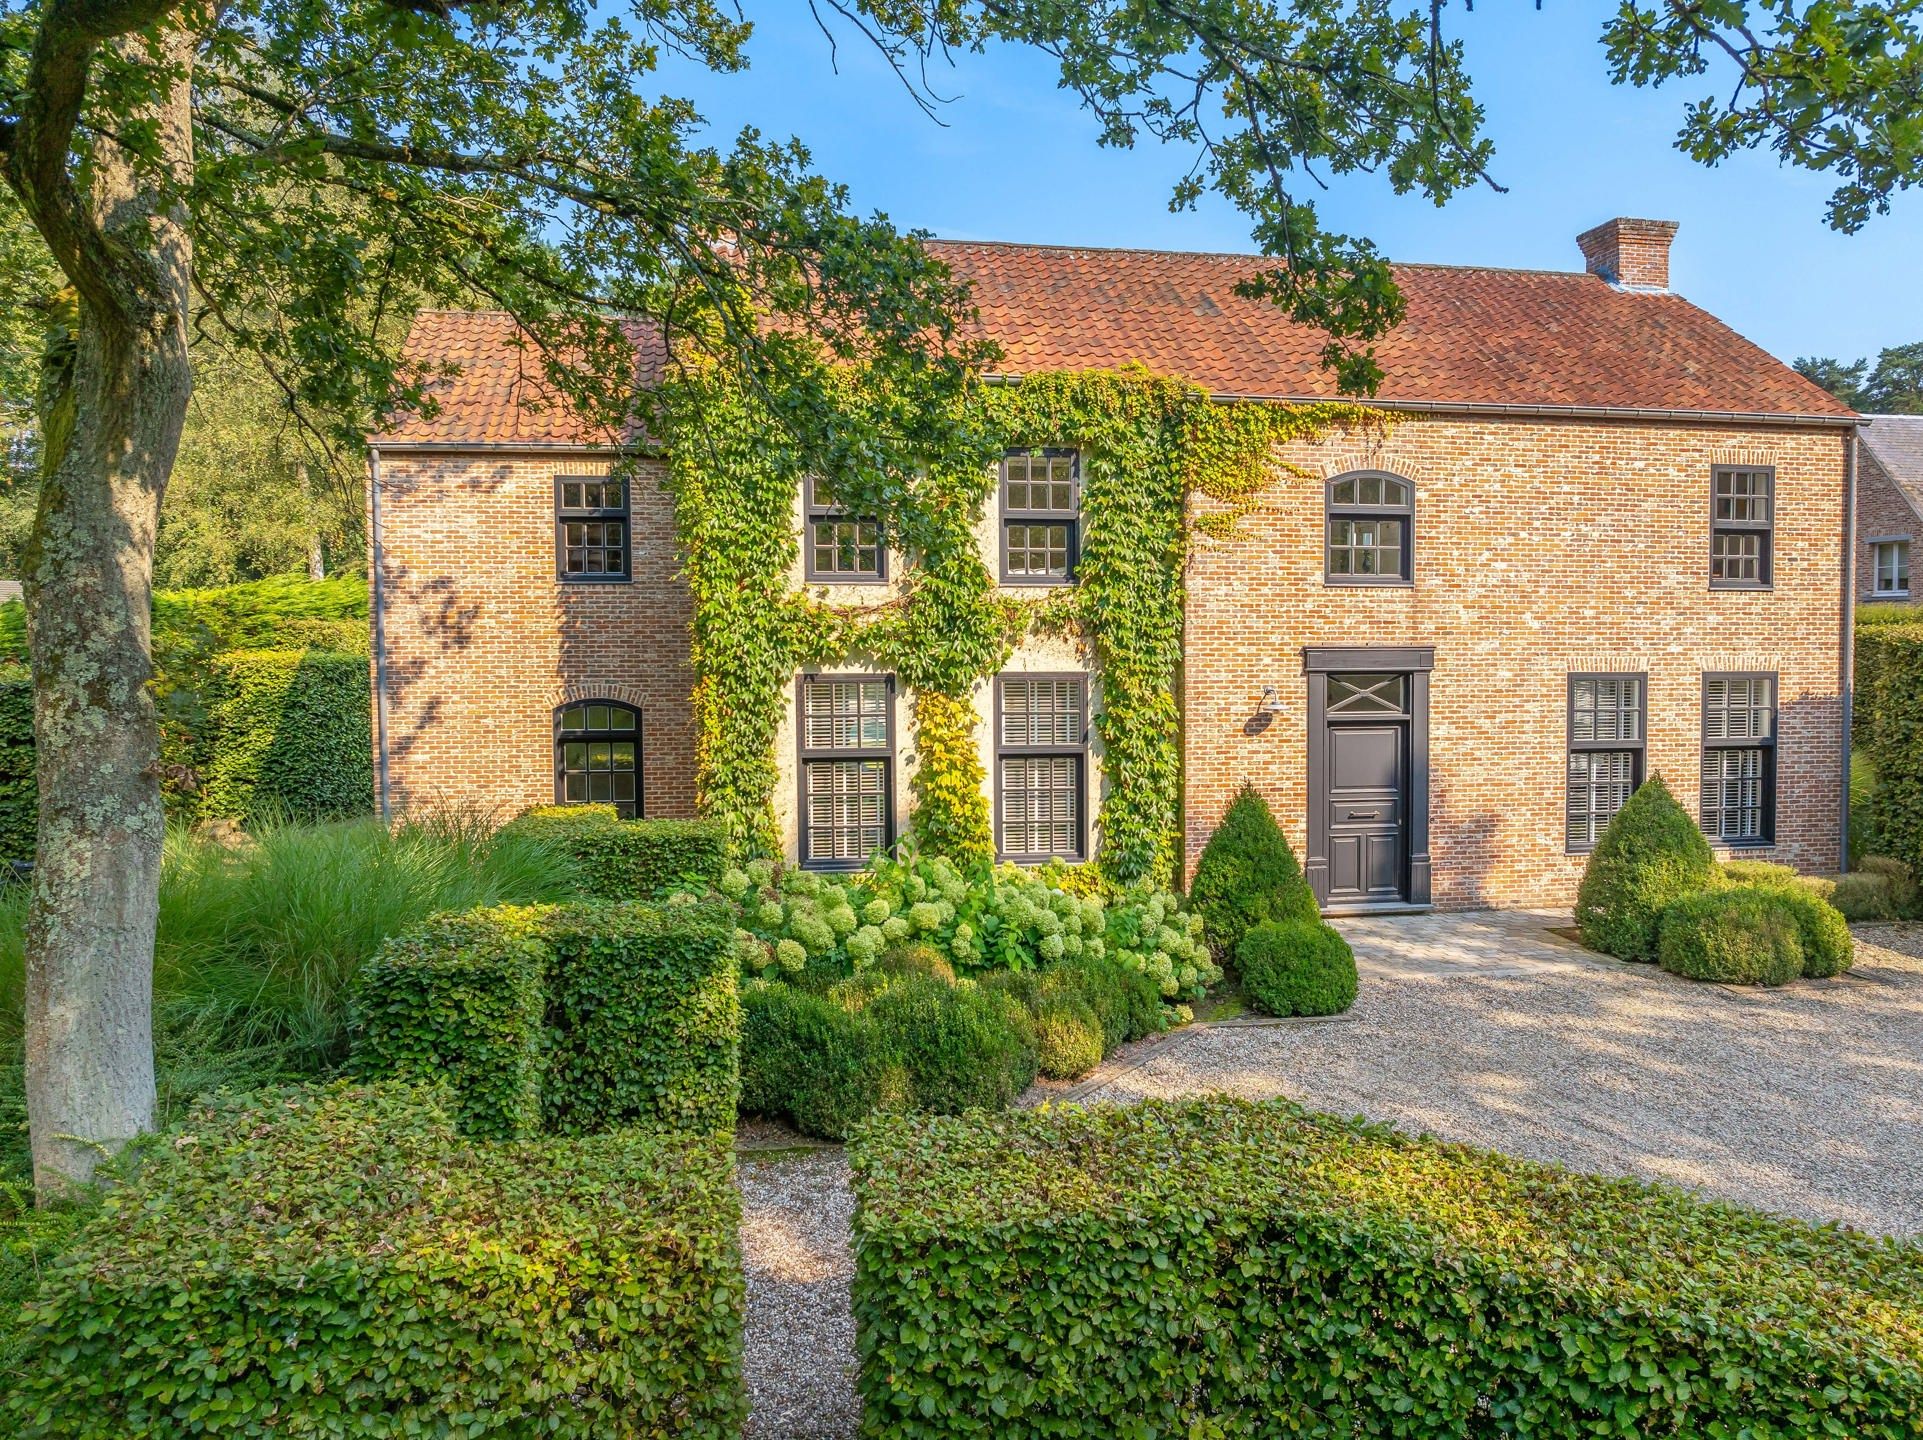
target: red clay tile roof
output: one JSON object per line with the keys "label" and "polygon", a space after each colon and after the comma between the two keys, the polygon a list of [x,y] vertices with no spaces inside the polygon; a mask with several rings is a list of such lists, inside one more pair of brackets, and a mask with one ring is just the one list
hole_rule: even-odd
{"label": "red clay tile roof", "polygon": [[[1673,294],[1624,291],[1586,274],[1397,264],[1394,275],[1407,300],[1406,319],[1374,348],[1386,377],[1377,399],[1404,404],[1539,406],[1847,417],[1848,407],[1699,308]],[[1290,323],[1272,302],[1238,299],[1233,286],[1266,262],[1249,256],[936,241],[929,248],[972,284],[984,331],[1003,345],[1005,372],[1112,367],[1134,360],[1226,395],[1298,400],[1333,396],[1335,387],[1317,360],[1324,341],[1318,333]]]}
{"label": "red clay tile roof", "polygon": [[[430,380],[427,391],[439,404],[433,419],[410,413],[393,416],[385,433],[373,438],[375,444],[464,444],[548,446],[604,445],[612,438],[574,413],[547,381],[541,356],[531,345],[515,343],[519,332],[511,316],[501,311],[430,311],[417,314],[404,345],[407,359],[423,366],[455,366],[458,374]],[[635,321],[629,327],[638,351],[637,381],[644,385],[658,383],[667,357],[658,327]]]}
{"label": "red clay tile roof", "polygon": [[[1620,290],[1589,274],[1400,264],[1394,270],[1407,301],[1406,319],[1375,348],[1386,377],[1377,400],[1403,406],[1534,407],[1846,418],[1848,407],[1704,311],[1673,294]],[[1334,384],[1318,362],[1323,337],[1288,321],[1273,303],[1237,298],[1233,286],[1264,263],[1260,257],[931,240],[930,249],[972,284],[983,331],[1003,346],[1002,373],[1108,368],[1134,362],[1193,381],[1218,395],[1284,400],[1331,398]],[[410,357],[424,364],[459,366],[458,376],[432,384],[441,412],[433,419],[399,416],[379,444],[581,445],[600,439],[552,398],[537,355],[515,347],[513,322],[505,313],[429,311],[417,317],[406,344]],[[636,325],[640,383],[658,380],[666,357],[658,329]]]}

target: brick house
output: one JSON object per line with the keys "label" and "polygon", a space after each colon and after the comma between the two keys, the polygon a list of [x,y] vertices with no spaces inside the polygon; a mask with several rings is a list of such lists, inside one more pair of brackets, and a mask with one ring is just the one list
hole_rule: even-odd
{"label": "brick house", "polygon": [[[1833,871],[1842,848],[1853,413],[1668,288],[1669,223],[1617,219],[1581,236],[1584,272],[1398,266],[1408,317],[1378,349],[1390,427],[1286,445],[1287,467],[1227,540],[1199,540],[1189,568],[1182,681],[1183,859],[1190,865],[1245,779],[1268,794],[1326,902],[1335,907],[1568,903],[1594,837],[1638,781],[1661,771],[1720,849]],[[507,810],[570,796],[606,797],[651,815],[689,814],[694,793],[686,598],[658,461],[642,460],[631,487],[605,486],[611,450],[541,398],[503,315],[431,313],[414,326],[413,354],[455,367],[431,420],[403,417],[373,443],[377,729],[385,807],[469,801]],[[1003,345],[1005,376],[1140,363],[1200,384],[1225,403],[1278,404],[1330,397],[1317,337],[1233,289],[1256,262],[1233,256],[933,241],[933,250],[973,284],[983,328]],[[1012,858],[1087,857],[1099,844],[1101,679],[1072,640],[1030,640],[977,696],[978,734],[1001,852]],[[798,679],[774,803],[792,859],[844,865],[904,831],[915,745],[908,707],[891,678],[855,668]],[[981,529],[985,557],[1006,586],[1074,582],[1078,450],[1069,434],[1009,454]],[[816,492],[796,497],[796,584],[866,603],[898,583],[898,567],[872,532]],[[643,380],[660,371],[658,346],[641,336]]]}
{"label": "brick house", "polygon": [[1856,589],[1859,602],[1912,602],[1923,597],[1911,588],[1910,569],[1913,546],[1923,534],[1923,415],[1868,415],[1861,426],[1857,486],[1857,522]]}

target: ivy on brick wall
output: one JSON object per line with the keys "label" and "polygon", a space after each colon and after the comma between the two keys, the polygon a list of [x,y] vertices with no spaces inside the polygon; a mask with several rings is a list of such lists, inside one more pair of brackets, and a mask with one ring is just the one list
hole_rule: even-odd
{"label": "ivy on brick wall", "polygon": [[[685,364],[669,386],[667,440],[679,538],[693,600],[698,805],[723,821],[743,853],[779,853],[770,800],[778,771],[774,740],[796,669],[867,660],[913,691],[917,739],[911,823],[920,848],[972,865],[994,858],[972,699],[1027,633],[1069,634],[1088,647],[1098,671],[1095,723],[1109,787],[1099,814],[1100,868],[1110,881],[1171,880],[1180,816],[1180,732],[1176,700],[1187,558],[1195,536],[1225,536],[1281,472],[1276,446],[1338,427],[1384,424],[1379,413],[1340,403],[1293,407],[1214,403],[1200,387],[1141,369],[1032,375],[1017,383],[981,385],[922,432],[928,446],[911,465],[851,450],[833,488],[850,511],[877,515],[908,568],[899,594],[869,607],[831,607],[790,583],[798,543],[793,520],[803,449],[783,442],[783,398],[716,361]],[[979,546],[979,529],[996,486],[996,463],[1007,446],[1077,446],[1082,464],[1082,542],[1075,585],[1032,599],[1001,596]],[[837,393],[850,410],[852,433],[881,434],[876,418],[896,403],[846,367]]]}

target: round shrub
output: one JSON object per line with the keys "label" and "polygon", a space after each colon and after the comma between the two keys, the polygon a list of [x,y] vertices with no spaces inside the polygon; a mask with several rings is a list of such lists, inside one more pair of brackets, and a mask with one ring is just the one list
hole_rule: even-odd
{"label": "round shrub", "polygon": [[1659,917],[1669,903],[1710,888],[1717,880],[1713,854],[1695,821],[1678,804],[1659,774],[1644,783],[1609,823],[1588,860],[1577,896],[1576,918],[1584,945],[1626,960],[1647,961],[1657,958]]}
{"label": "round shrub", "polygon": [[884,973],[897,976],[919,975],[935,979],[951,987],[956,981],[955,971],[949,962],[935,946],[924,942],[900,946],[886,951],[879,966]]}
{"label": "round shrub", "polygon": [[1717,868],[1722,877],[1734,885],[1749,885],[1773,888],[1792,888],[1805,884],[1803,878],[1793,867],[1773,862],[1749,859],[1734,859],[1721,862]]}
{"label": "round shrub", "polygon": [[1045,998],[1035,1012],[1033,1026],[1039,1071],[1052,1079],[1075,1079],[1087,1074],[1101,1062],[1104,1052],[1104,1030],[1093,1009],[1081,998],[1065,992]]}
{"label": "round shrub", "polygon": [[900,1071],[891,1064],[868,1017],[834,999],[779,983],[750,985],[742,993],[741,1088],[740,1108],[746,1113],[785,1117],[802,1133],[834,1139],[846,1138],[856,1124],[877,1109],[906,1104],[906,1086]]}
{"label": "round shrub", "polygon": [[1236,956],[1245,991],[1258,1009],[1272,1015],[1333,1015],[1347,1010],[1353,1003],[1359,986],[1353,952],[1337,930],[1318,920],[1293,920],[1258,924],[1245,935]]}
{"label": "round shrub", "polygon": [[1201,855],[1188,896],[1190,906],[1202,916],[1207,941],[1218,955],[1234,955],[1245,933],[1267,921],[1318,920],[1319,909],[1286,838],[1261,794],[1246,783],[1228,808]]}
{"label": "round shrub", "polygon": [[1687,896],[1671,903],[1662,913],[1659,925],[1659,961],[1663,969],[1686,978],[1737,984],[1781,985],[1803,973],[1804,956],[1799,929],[1791,898],[1782,891],[1763,887],[1739,887]]}
{"label": "round shrub", "polygon": [[1007,1009],[1007,998],[972,987],[954,987],[925,976],[904,976],[877,995],[863,1014],[873,1023],[884,1050],[905,1072],[915,1108],[938,1113],[957,1113],[971,1107],[1002,1108],[1023,1091],[1035,1076],[1037,1060]]}
{"label": "round shrub", "polygon": [[1846,972],[1853,963],[1853,940],[1846,920],[1836,907],[1799,885],[1775,892],[1796,923],[1802,954],[1801,974],[1813,978],[1830,978]]}

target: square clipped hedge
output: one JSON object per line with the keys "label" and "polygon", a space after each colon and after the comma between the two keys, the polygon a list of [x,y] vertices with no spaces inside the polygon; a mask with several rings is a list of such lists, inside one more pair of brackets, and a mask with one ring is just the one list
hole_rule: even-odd
{"label": "square clipped hedge", "polygon": [[703,819],[621,819],[611,804],[535,806],[509,823],[511,828],[559,849],[576,861],[581,889],[592,898],[611,900],[647,900],[674,886],[714,889],[727,865],[727,834],[721,822]]}
{"label": "square clipped hedge", "polygon": [[1269,1104],[1222,1099],[872,1123],[853,1153],[857,1197],[854,1305],[867,1437],[1145,1437],[1530,1435],[1535,1436],[1913,1437],[1923,1410],[1923,1250],[1838,1228],[1820,1228],[1697,1199],[1670,1187],[1592,1177]]}
{"label": "square clipped hedge", "polygon": [[0,1431],[33,1440],[124,1440],[128,1437],[443,1436],[734,1438],[745,1410],[739,1363],[744,1295],[731,1153],[719,1137],[628,1135],[501,1145],[464,1143],[422,1090],[332,1087],[270,1091],[198,1105],[181,1131],[160,1143],[133,1185],[117,1189],[53,1268],[25,1319],[36,1360],[0,1407]]}
{"label": "square clipped hedge", "polygon": [[1877,783],[1869,807],[1879,849],[1923,875],[1923,767],[1915,758],[1923,754],[1923,624],[1914,618],[1908,622],[1859,626],[1857,637],[1853,738],[1874,767]]}
{"label": "square clipped hedge", "polygon": [[629,904],[593,903],[553,908],[540,925],[550,953],[546,974],[546,1034],[542,1091],[545,1125],[559,1134],[584,1133],[631,1123],[701,1130],[732,1130],[739,1093],[740,1006],[733,912],[721,903]]}
{"label": "square clipped hedge", "polygon": [[541,1063],[545,1009],[543,978],[550,952],[539,926],[546,912],[543,907],[498,907],[436,916],[388,940],[358,971],[348,991],[348,1020],[354,1072],[366,1078],[405,1077],[445,1080],[454,1095],[461,1130],[471,1136],[524,1139],[539,1133],[541,1118]]}

